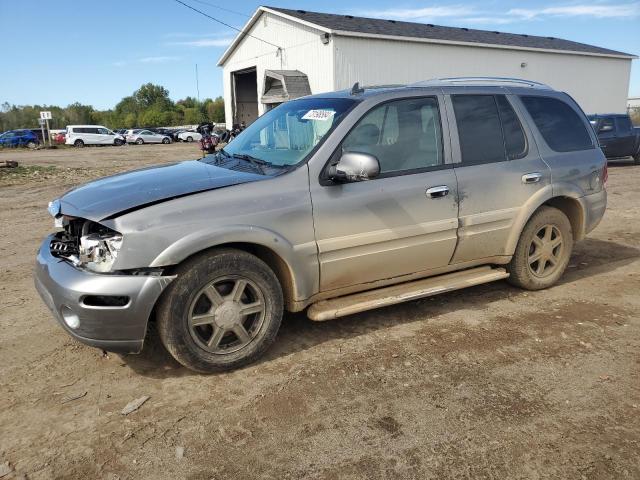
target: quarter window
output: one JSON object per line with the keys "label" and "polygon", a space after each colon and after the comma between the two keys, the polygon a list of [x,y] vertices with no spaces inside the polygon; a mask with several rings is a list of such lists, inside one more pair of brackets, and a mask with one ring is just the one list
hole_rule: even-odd
{"label": "quarter window", "polygon": [[373,109],[362,118],[358,124],[345,138],[342,144],[342,151],[369,153],[377,158],[380,164],[381,174],[416,170],[443,165],[441,125],[437,99],[432,97],[399,100],[383,104]]}
{"label": "quarter window", "polygon": [[521,99],[548,146],[556,152],[565,152],[589,149],[593,147],[593,143],[584,123],[576,111],[563,101],[555,98],[539,96],[522,96]]}
{"label": "quarter window", "polygon": [[504,136],[504,140],[507,157],[510,160],[521,158],[526,155],[527,149],[525,135],[519,120],[508,100],[503,94],[495,96],[498,107]]}

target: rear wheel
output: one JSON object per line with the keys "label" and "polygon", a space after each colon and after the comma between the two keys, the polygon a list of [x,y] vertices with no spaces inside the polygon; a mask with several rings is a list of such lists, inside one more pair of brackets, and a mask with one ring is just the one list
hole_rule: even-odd
{"label": "rear wheel", "polygon": [[74,146],[78,148],[83,148],[85,145],[83,141],[79,139],[74,142]]}
{"label": "rear wheel", "polygon": [[139,139],[136,139],[135,143],[138,145],[140,145],[144,144],[144,140],[141,138],[137,138]]}
{"label": "rear wheel", "polygon": [[257,257],[239,250],[225,249],[197,256],[180,267],[177,278],[168,288],[158,306],[158,329],[162,342],[176,360],[190,369],[205,373],[233,369],[254,361],[261,356],[274,341],[280,326],[283,310],[283,299],[281,287],[273,271]]}
{"label": "rear wheel", "polygon": [[571,225],[566,215],[558,209],[546,206],[539,209],[528,222],[522,232],[513,257],[507,268],[510,273],[509,282],[524,289],[535,290],[547,288],[555,284],[567,267],[571,255],[573,244],[573,237]]}
{"label": "rear wheel", "polygon": [[192,136],[188,136],[186,139],[187,142],[193,142],[193,138]]}
{"label": "rear wheel", "polygon": [[30,149],[35,149],[37,145],[34,141],[30,141],[25,145]]}

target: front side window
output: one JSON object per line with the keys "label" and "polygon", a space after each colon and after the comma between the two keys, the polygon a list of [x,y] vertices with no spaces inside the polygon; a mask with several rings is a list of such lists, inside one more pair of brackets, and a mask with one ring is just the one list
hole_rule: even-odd
{"label": "front side window", "polygon": [[629,117],[616,117],[616,121],[617,127],[618,132],[622,134],[628,134],[632,129],[632,125],[631,121]]}
{"label": "front side window", "polygon": [[542,96],[521,96],[522,101],[548,146],[556,152],[566,152],[584,150],[593,148],[593,143],[584,123],[576,111],[563,101],[555,98]]}
{"label": "front side window", "polygon": [[293,166],[303,161],[329,131],[333,127],[339,123],[357,100],[346,98],[310,98],[305,99],[289,101],[265,113],[244,130],[241,134],[224,148],[224,152],[231,156],[247,156],[259,161],[265,162],[275,166]]}
{"label": "front side window", "polygon": [[359,152],[371,154],[379,160],[381,174],[416,170],[443,165],[441,125],[437,99],[433,97],[405,99],[382,104],[365,115],[344,139],[342,145],[342,152]]}

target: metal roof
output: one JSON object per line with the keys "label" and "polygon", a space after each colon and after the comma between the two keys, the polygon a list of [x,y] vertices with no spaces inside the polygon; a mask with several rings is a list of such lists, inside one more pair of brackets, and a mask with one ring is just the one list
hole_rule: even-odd
{"label": "metal roof", "polygon": [[399,37],[455,43],[478,44],[494,46],[560,51],[596,55],[619,56],[637,59],[636,55],[553,37],[547,37],[463,28],[451,27],[419,23],[360,17],[349,15],[341,15],[280,8],[276,7],[261,7],[323,28],[337,34],[346,33],[358,34],[371,37]]}

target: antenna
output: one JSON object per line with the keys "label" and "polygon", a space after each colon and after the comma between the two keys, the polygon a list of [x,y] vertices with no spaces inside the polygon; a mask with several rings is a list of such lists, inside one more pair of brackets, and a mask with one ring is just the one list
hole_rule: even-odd
{"label": "antenna", "polygon": [[364,92],[364,88],[361,88],[359,84],[359,82],[355,82],[351,90],[351,95],[356,95]]}

